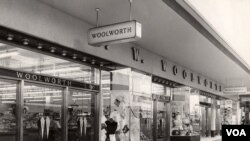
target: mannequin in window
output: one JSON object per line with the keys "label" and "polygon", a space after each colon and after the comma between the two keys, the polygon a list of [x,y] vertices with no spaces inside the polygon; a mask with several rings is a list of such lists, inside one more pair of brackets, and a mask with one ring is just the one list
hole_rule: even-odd
{"label": "mannequin in window", "polygon": [[106,128],[107,133],[107,137],[106,141],[116,141],[115,134],[118,126],[117,122],[113,119],[115,117],[112,116],[111,118],[110,115],[105,116],[107,117],[107,121],[105,123],[107,127]]}
{"label": "mannequin in window", "polygon": [[175,119],[173,121],[172,135],[180,135],[180,131],[183,130],[182,124],[183,126],[182,122],[181,115],[178,113],[175,114]]}

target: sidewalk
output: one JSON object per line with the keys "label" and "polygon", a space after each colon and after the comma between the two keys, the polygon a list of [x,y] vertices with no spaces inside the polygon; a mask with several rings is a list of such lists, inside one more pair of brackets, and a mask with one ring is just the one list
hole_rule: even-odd
{"label": "sidewalk", "polygon": [[201,141],[221,141],[221,136],[218,136],[214,137],[207,137],[205,138],[206,137],[201,137]]}

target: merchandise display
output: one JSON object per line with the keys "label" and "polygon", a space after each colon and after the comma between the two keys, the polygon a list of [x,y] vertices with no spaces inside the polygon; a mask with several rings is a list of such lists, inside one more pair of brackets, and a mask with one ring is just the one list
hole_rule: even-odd
{"label": "merchandise display", "polygon": [[174,91],[174,95],[178,95],[173,97],[178,97],[178,100],[175,101],[175,99],[171,102],[172,108],[171,132],[172,136],[190,136],[199,135],[200,131],[200,120],[201,114],[200,116],[199,100],[199,96],[198,92],[197,92],[191,88],[187,87],[182,87],[184,88],[176,88]]}
{"label": "merchandise display", "polygon": [[[8,108],[8,110],[7,110],[2,113],[0,113],[0,132],[3,133],[3,132],[7,133],[12,132],[16,132],[16,119],[14,114],[13,113],[13,108]],[[1,104],[0,106],[2,106]],[[12,105],[11,107],[13,107]]]}

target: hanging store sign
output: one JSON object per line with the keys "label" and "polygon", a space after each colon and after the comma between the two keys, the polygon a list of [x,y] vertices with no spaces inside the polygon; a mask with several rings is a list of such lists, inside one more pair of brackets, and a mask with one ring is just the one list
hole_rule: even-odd
{"label": "hanging store sign", "polygon": [[233,102],[232,100],[225,100],[225,108],[232,108]]}
{"label": "hanging store sign", "polygon": [[234,93],[241,93],[242,94],[247,92],[247,87],[233,87],[231,88],[224,88],[223,92],[226,93],[231,93],[229,94]]}
{"label": "hanging store sign", "polygon": [[110,45],[108,44],[121,43],[135,41],[141,38],[141,24],[134,20],[133,21],[129,21],[120,23],[114,24],[98,27],[93,28],[89,29],[88,34],[88,41],[89,45],[95,46]]}
{"label": "hanging store sign", "polygon": [[160,95],[152,94],[152,99],[155,100],[163,102],[167,102],[170,101],[170,96]]}

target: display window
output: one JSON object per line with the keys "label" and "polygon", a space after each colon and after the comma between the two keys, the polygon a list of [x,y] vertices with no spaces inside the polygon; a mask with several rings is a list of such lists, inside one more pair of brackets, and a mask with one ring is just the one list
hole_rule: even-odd
{"label": "display window", "polygon": [[17,113],[16,109],[17,105],[17,82],[4,79],[0,79],[0,140],[2,141],[10,139],[10,140],[14,141],[16,140],[15,138],[17,134]]}
{"label": "display window", "polygon": [[101,140],[104,141],[108,140],[111,141],[120,141],[118,140],[127,141],[149,141],[153,140],[153,128],[152,130],[153,122],[153,104],[151,90],[151,77],[142,73],[137,72],[133,71],[129,68],[110,72],[106,72],[102,71],[102,100],[102,105],[103,113],[102,111],[101,132]]}
{"label": "display window", "polygon": [[131,94],[129,86],[130,73],[130,69],[121,69],[123,70],[114,71],[110,72],[102,71],[101,75],[102,77],[102,106],[101,127],[101,141],[116,141],[121,140],[126,141],[130,140],[130,131],[132,130],[129,122],[130,120],[130,114],[131,110],[130,105],[130,94]]}
{"label": "display window", "polygon": [[62,128],[61,122],[62,118],[62,96],[63,90],[60,88],[55,87],[51,87],[44,85],[39,85],[31,83],[25,83],[24,88],[23,101],[24,105],[23,112],[23,140],[28,141],[40,140],[57,141],[61,141]]}
{"label": "display window", "polygon": [[131,132],[132,136],[138,136],[139,134],[139,140],[142,141],[152,141],[153,139],[153,110],[152,89],[152,85],[151,76],[141,73],[134,71],[132,71],[132,101],[131,101],[134,114],[131,114],[131,123],[134,126],[139,125],[138,129],[140,129],[136,132]]}
{"label": "display window", "polygon": [[97,104],[97,95],[99,91],[100,75],[100,70],[86,65],[75,63],[63,58],[62,56],[58,58],[51,56],[40,53],[31,51],[5,44],[1,44],[0,49],[0,140],[13,141],[20,139],[26,141],[64,141],[95,140],[94,135],[99,132],[95,127],[99,125],[98,121],[99,117],[93,116],[98,114]]}
{"label": "display window", "polygon": [[69,90],[69,95],[67,96],[68,102],[68,112],[67,116],[68,124],[68,140],[73,141],[85,140],[89,140],[89,141],[93,140],[93,121],[94,123],[93,119],[94,119],[92,111],[93,111],[92,102],[93,102],[92,98],[94,94],[90,92],[72,89]]}
{"label": "display window", "polygon": [[174,88],[173,91],[174,98],[172,102],[171,103],[172,111],[171,130],[171,135],[174,136],[190,136],[199,135],[200,131],[200,121],[201,115],[199,99],[199,94],[198,90],[193,89],[189,87],[181,87],[177,88]]}
{"label": "display window", "polygon": [[167,106],[169,103],[170,105],[171,88],[160,84],[152,83],[152,92],[154,100],[154,108],[154,115],[156,115],[154,120],[156,120],[156,135],[155,137],[157,141],[161,141],[166,140],[166,139],[169,134],[165,134],[169,131],[169,126],[168,128],[169,123],[167,123],[169,118],[166,116],[170,116],[170,111]]}

